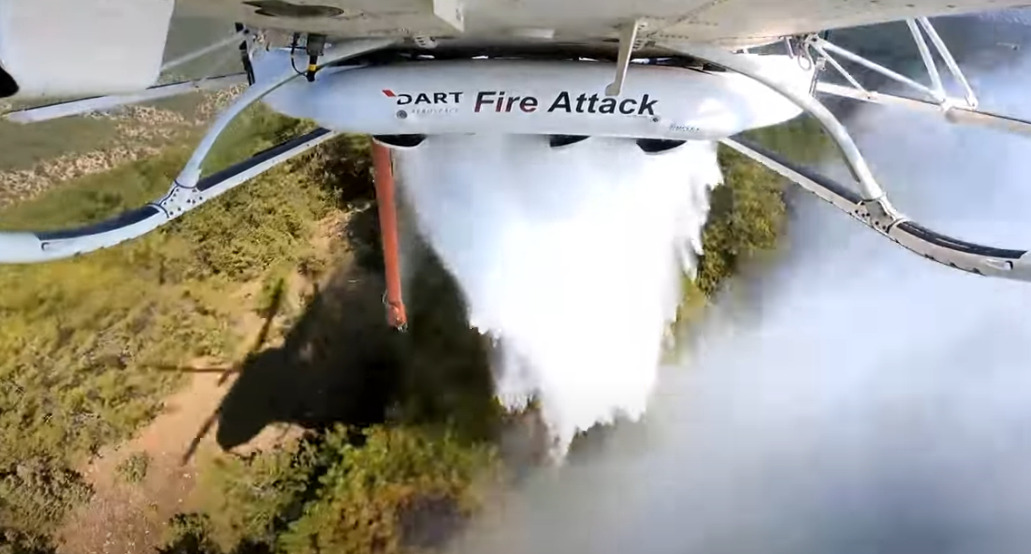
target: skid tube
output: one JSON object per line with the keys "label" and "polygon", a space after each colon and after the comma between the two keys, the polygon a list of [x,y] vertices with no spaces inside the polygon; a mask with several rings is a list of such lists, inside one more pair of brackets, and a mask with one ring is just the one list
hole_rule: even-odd
{"label": "skid tube", "polygon": [[777,172],[910,251],[946,266],[975,274],[1031,282],[1031,253],[1025,250],[997,248],[963,241],[931,230],[911,221],[892,206],[867,165],[858,148],[845,128],[830,111],[812,96],[801,94],[759,71],[751,59],[709,46],[668,43],[661,45],[674,51],[708,61],[756,80],[786,97],[818,120],[838,146],[858,184],[858,192],[812,170],[796,164],[739,138],[729,138],[722,141],[726,145]]}

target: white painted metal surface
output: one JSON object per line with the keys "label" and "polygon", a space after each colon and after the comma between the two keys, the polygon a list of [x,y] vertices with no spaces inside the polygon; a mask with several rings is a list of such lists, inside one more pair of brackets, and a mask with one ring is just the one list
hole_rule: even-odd
{"label": "white painted metal surface", "polygon": [[195,81],[176,83],[149,88],[142,91],[119,95],[113,95],[63,102],[4,113],[0,117],[9,121],[22,124],[29,124],[61,118],[114,109],[123,106],[142,103],[199,91],[221,90],[233,86],[247,84],[246,74],[240,73]]}
{"label": "white painted metal surface", "polygon": [[[1026,0],[772,0],[508,0],[222,0],[178,0],[181,13],[210,16],[264,30],[328,34],[330,38],[408,37],[423,45],[461,42],[474,45],[569,43],[599,47],[620,37],[620,30],[637,21],[636,46],[672,41],[741,47],[772,42],[784,36],[913,17],[961,13],[1026,4]],[[70,97],[122,93],[144,89],[156,82],[174,0],[0,0],[0,65],[19,83],[19,97]]]}
{"label": "white painted metal surface", "polygon": [[121,93],[141,90],[153,85],[158,77],[174,0],[0,0],[0,67],[14,78],[20,88],[17,97],[46,96],[74,96]]}
{"label": "white painted metal surface", "polygon": [[488,37],[496,41],[508,37],[525,36],[527,30],[552,29],[556,40],[617,37],[619,26],[640,18],[642,24],[639,34],[642,39],[711,42],[732,45],[756,44],[775,40],[782,36],[924,16],[933,16],[996,9],[1027,4],[1027,0],[519,0],[464,0],[311,0],[267,1],[255,0],[179,0],[183,11],[243,22],[254,27],[317,32],[340,36],[469,36]]}
{"label": "white painted metal surface", "polygon": [[[265,102],[275,110],[294,117],[309,118],[332,130],[386,135],[464,133],[560,134],[689,140],[722,138],[748,129],[777,124],[800,114],[798,105],[748,77],[730,72],[705,72],[690,69],[632,64],[620,94],[611,98],[604,93],[616,70],[613,63],[492,60],[427,61],[323,72],[312,84],[297,79],[266,97]],[[807,97],[812,73],[787,56],[741,55]],[[259,84],[268,70],[261,68],[271,60],[256,64]],[[276,55],[275,65],[285,65]]]}

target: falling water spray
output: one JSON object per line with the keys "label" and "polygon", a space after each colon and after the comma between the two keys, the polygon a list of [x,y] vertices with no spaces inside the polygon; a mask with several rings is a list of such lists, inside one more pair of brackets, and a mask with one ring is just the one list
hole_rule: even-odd
{"label": "falling water spray", "polygon": [[455,135],[430,137],[419,148],[397,154],[398,175],[421,230],[463,290],[471,325],[493,338],[497,347],[496,390],[504,405],[516,409],[536,398],[553,439],[553,453],[561,457],[577,432],[620,416],[635,419],[642,415],[655,383],[664,335],[681,299],[682,274],[694,271],[711,188],[722,181],[713,142],[692,142],[658,155],[645,154],[631,139],[594,138],[563,148],[550,148],[547,137],[520,135]]}

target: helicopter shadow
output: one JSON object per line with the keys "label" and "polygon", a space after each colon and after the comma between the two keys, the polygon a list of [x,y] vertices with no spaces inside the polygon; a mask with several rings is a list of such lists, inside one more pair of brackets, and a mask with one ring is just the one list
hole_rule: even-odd
{"label": "helicopter shadow", "polygon": [[248,442],[266,426],[275,422],[295,423],[312,429],[339,422],[361,426],[382,421],[399,371],[398,339],[386,325],[371,324],[377,317],[382,319],[382,282],[367,274],[356,275],[354,270],[346,270],[333,276],[324,289],[318,292],[304,316],[287,335],[282,345],[264,350],[245,359],[240,367],[239,375],[220,405],[216,440],[222,448],[229,449]]}
{"label": "helicopter shadow", "polygon": [[278,346],[262,349],[283,293],[276,292],[251,353],[233,367],[188,369],[192,372],[222,372],[224,379],[235,372],[236,378],[217,409],[201,429],[183,457],[184,463],[192,456],[201,440],[214,426],[216,443],[226,451],[248,443],[270,424],[289,423],[316,430],[340,424],[360,427],[388,421],[418,424],[448,423],[470,439],[486,438],[496,432],[501,411],[495,400],[489,361],[489,341],[468,326],[465,307],[456,284],[432,253],[420,254],[406,293],[410,330],[400,333],[387,324],[383,296],[385,288],[375,209],[357,212],[342,231],[352,248],[350,257],[319,287],[303,313]]}

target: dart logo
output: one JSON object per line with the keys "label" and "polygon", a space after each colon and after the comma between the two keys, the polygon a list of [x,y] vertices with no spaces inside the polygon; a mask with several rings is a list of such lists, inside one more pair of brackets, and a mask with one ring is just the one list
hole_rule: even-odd
{"label": "dart logo", "polygon": [[463,92],[459,91],[445,92],[440,91],[411,93],[398,93],[390,89],[384,89],[381,91],[386,97],[395,99],[398,106],[410,105],[427,105],[458,104],[460,103]]}

